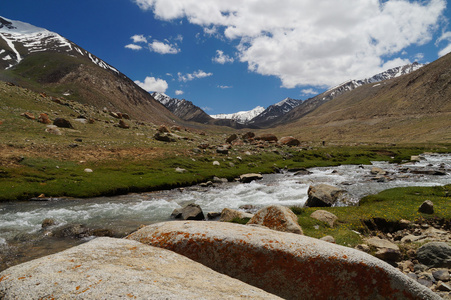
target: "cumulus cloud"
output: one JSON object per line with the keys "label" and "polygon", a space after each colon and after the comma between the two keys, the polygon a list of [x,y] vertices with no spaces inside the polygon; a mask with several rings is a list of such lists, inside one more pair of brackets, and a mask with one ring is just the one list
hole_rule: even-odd
{"label": "cumulus cloud", "polygon": [[212,61],[220,64],[231,63],[234,61],[234,58],[233,58],[229,56],[224,54],[224,52],[220,50],[216,50],[216,54],[215,57],[213,57]]}
{"label": "cumulus cloud", "polygon": [[307,96],[312,95],[316,95],[318,94],[314,89],[310,88],[308,89],[304,89],[301,91],[302,95]]}
{"label": "cumulus cloud", "polygon": [[441,49],[438,53],[439,57],[443,56],[451,52],[451,31],[447,31],[449,32],[444,32],[441,36],[436,42],[436,46],[437,45],[441,42],[444,41],[448,42],[448,44],[445,48]]}
{"label": "cumulus cloud", "polygon": [[142,35],[135,35],[130,38],[132,39],[134,43],[147,43],[147,38]]}
{"label": "cumulus cloud", "polygon": [[196,79],[208,77],[213,75],[213,73],[208,73],[202,70],[198,70],[193,73],[182,74],[180,71],[178,74],[177,73],[179,81],[187,82]]}
{"label": "cumulus cloud", "polygon": [[142,48],[142,46],[134,44],[129,44],[124,47],[130,49],[135,50],[141,50]]}
{"label": "cumulus cloud", "polygon": [[155,40],[151,43],[149,43],[149,49],[154,52],[161,54],[176,54],[180,52],[176,44],[165,43],[157,40]]}
{"label": "cumulus cloud", "polygon": [[232,86],[220,85],[218,85],[218,88],[223,89],[227,89],[232,88]]}
{"label": "cumulus cloud", "polygon": [[136,84],[148,92],[154,92],[165,93],[168,87],[168,83],[165,80],[153,77],[146,77],[144,81],[144,82],[139,81],[135,81]]}
{"label": "cumulus cloud", "polygon": [[181,90],[176,90],[175,93],[177,95],[181,95],[185,93]]}
{"label": "cumulus cloud", "polygon": [[446,0],[394,0],[382,1],[374,0],[360,1],[338,0],[307,0],[303,1],[287,0],[247,1],[233,0],[133,0],[142,10],[152,10],[156,17],[162,20],[170,20],[186,18],[190,23],[200,25],[206,30],[214,28],[229,40],[237,43],[238,55],[240,61],[248,64],[248,69],[259,74],[279,76],[283,87],[290,88],[305,85],[330,86],[351,78],[364,78],[383,71],[384,65],[391,65],[404,60],[399,58],[403,50],[412,45],[420,45],[430,42],[434,33],[437,29],[446,7]]}

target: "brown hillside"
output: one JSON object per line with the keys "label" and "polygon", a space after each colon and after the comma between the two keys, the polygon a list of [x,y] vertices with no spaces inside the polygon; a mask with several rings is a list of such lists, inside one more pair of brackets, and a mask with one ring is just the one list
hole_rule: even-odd
{"label": "brown hillside", "polygon": [[303,117],[288,124],[279,127],[275,129],[282,134],[290,134],[306,141],[363,142],[416,143],[430,142],[451,143],[451,53],[436,61],[412,73],[390,80],[374,84],[365,85],[342,95],[324,104],[312,112]]}

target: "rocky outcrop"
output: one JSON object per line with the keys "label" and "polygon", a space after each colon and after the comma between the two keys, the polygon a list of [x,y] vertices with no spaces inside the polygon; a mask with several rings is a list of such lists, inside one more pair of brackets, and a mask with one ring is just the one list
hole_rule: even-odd
{"label": "rocky outcrop", "polygon": [[337,202],[343,195],[346,192],[336,187],[325,184],[319,184],[315,186],[310,186],[308,190],[308,198],[306,202],[305,206],[312,207],[327,207],[331,206]]}
{"label": "rocky outcrop", "polygon": [[299,234],[303,234],[302,229],[298,222],[297,216],[288,208],[283,206],[277,205],[261,208],[251,219],[246,225],[258,225],[267,227],[274,230],[285,232],[289,232]]}
{"label": "rocky outcrop", "polygon": [[147,226],[131,234],[126,238],[171,250],[184,255],[215,270],[287,299],[439,299],[438,296],[425,287],[405,276],[398,270],[378,259],[360,251],[344,247],[296,234],[279,232],[259,227],[253,227],[221,222],[186,222],[165,222]]}
{"label": "rocky outcrop", "polygon": [[131,240],[107,238],[98,238],[92,241],[56,254],[41,258],[12,267],[0,273],[0,299],[7,299],[236,299],[240,298],[259,299],[280,299],[275,296],[249,285],[214,271],[183,256],[167,250],[148,246]]}

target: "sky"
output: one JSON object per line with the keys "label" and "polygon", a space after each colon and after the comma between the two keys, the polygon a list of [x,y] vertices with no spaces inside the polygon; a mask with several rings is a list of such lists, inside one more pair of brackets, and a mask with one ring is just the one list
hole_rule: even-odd
{"label": "sky", "polygon": [[451,51],[451,9],[445,0],[269,0],[68,0],[0,0],[0,16],[29,23],[60,34],[113,66],[149,92],[162,92],[172,97],[189,100],[210,114],[229,113],[250,110],[258,106],[267,107],[288,97],[305,100],[348,80],[366,78],[391,68],[414,62],[429,63]]}

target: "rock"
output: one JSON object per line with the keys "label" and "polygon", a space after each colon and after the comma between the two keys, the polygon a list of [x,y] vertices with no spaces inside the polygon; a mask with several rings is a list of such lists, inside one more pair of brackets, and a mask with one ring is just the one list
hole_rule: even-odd
{"label": "rock", "polygon": [[172,125],[174,126],[171,126],[171,130],[174,131],[182,131],[182,127],[176,125]]}
{"label": "rock", "polygon": [[450,279],[450,275],[449,271],[445,269],[440,269],[442,270],[437,270],[432,272],[433,277],[437,280],[444,281],[449,281]]}
{"label": "rock", "polygon": [[277,142],[281,145],[292,146],[298,146],[300,145],[300,141],[297,139],[291,136],[286,136],[288,137],[283,137]]}
{"label": "rock", "polygon": [[230,144],[237,139],[238,139],[238,136],[235,134],[230,135],[226,140],[226,143],[229,143]]}
{"label": "rock", "polygon": [[247,173],[249,174],[244,174],[240,175],[240,181],[243,183],[249,183],[255,180],[259,180],[263,179],[263,176],[261,174],[255,173]]}
{"label": "rock", "polygon": [[277,205],[272,205],[261,209],[255,214],[247,224],[248,225],[259,225],[267,227],[274,230],[285,232],[289,232],[303,235],[302,227],[299,225],[297,216],[288,208],[283,206]]}
{"label": "rock", "polygon": [[370,249],[368,245],[364,244],[360,244],[356,246],[355,249],[368,253],[370,252]]}
{"label": "rock", "polygon": [[221,146],[217,148],[216,151],[217,153],[222,154],[228,154],[229,152],[230,151],[226,148]]}
{"label": "rock", "polygon": [[57,224],[55,220],[56,219],[51,218],[47,218],[45,219],[44,219],[41,225],[42,228],[44,229],[48,227],[53,226]]}
{"label": "rock", "polygon": [[205,218],[202,210],[200,206],[196,204],[192,203],[187,205],[181,210],[181,219],[184,220],[204,220]]}
{"label": "rock", "polygon": [[160,125],[158,129],[156,130],[160,133],[170,133],[170,130],[164,125]]}
{"label": "rock", "polygon": [[410,279],[390,265],[366,253],[301,235],[230,223],[218,222],[187,222],[166,222],[149,225],[131,234],[127,238],[163,248],[179,253],[212,269],[287,299],[440,299],[436,294]]}
{"label": "rock", "polygon": [[232,220],[237,218],[241,219],[248,218],[250,219],[255,215],[241,211],[228,208],[224,208],[221,213],[220,217],[220,221],[223,222],[231,222]]}
{"label": "rock", "polygon": [[89,168],[85,168],[84,171],[84,172],[88,173],[92,173],[93,171],[93,170]]}
{"label": "rock", "polygon": [[170,142],[176,142],[176,141],[172,136],[170,133],[164,133],[156,132],[154,135],[154,139],[159,140],[157,141]]}
{"label": "rock", "polygon": [[292,175],[296,176],[305,175],[309,175],[313,173],[305,168],[300,168],[302,169],[298,169],[297,171],[294,171],[296,172]]}
{"label": "rock", "polygon": [[272,134],[263,134],[254,138],[256,139],[254,140],[258,140],[270,142],[277,142],[278,140],[276,136]]}
{"label": "rock", "polygon": [[70,121],[67,120],[63,118],[56,118],[53,123],[53,125],[54,125],[61,128],[67,128],[72,129],[74,128],[70,122]]}
{"label": "rock", "polygon": [[425,200],[420,206],[418,210],[418,212],[428,214],[432,214],[434,213],[433,202],[429,200]]}
{"label": "rock", "polygon": [[333,227],[335,222],[338,218],[338,217],[331,213],[327,211],[323,210],[317,210],[311,214],[310,217],[320,221],[328,223],[330,227]]}
{"label": "rock", "polygon": [[222,213],[216,212],[208,212],[207,215],[207,219],[210,220],[216,219],[220,218],[221,214]]}
{"label": "rock", "polygon": [[220,166],[220,163],[217,161],[213,161],[212,165],[213,164],[215,166]]}
{"label": "rock", "polygon": [[334,243],[335,245],[335,241],[334,237],[330,236],[326,236],[321,238],[320,239],[320,240],[331,243]]}
{"label": "rock", "polygon": [[48,125],[52,123],[47,114],[43,113],[41,113],[38,118],[38,121],[41,123]]}
{"label": "rock", "polygon": [[214,176],[212,181],[214,182],[212,183],[217,183],[221,184],[226,183],[228,182],[227,178],[221,178]]}
{"label": "rock", "polygon": [[122,113],[122,118],[127,119],[125,120],[130,120],[131,119],[129,115],[125,113]]}
{"label": "rock", "polygon": [[180,208],[176,208],[176,210],[175,208],[171,214],[171,218],[178,219],[180,219],[182,216],[182,209]]}
{"label": "rock", "polygon": [[45,130],[47,133],[55,135],[62,135],[62,133],[56,126],[52,125],[48,125],[48,126]]}
{"label": "rock", "polygon": [[198,147],[199,149],[203,149],[203,150],[207,149],[210,145],[207,143],[201,143],[203,144],[199,144]]}
{"label": "rock", "polygon": [[185,173],[188,171],[185,169],[181,168],[177,167],[176,169],[175,167],[175,172],[180,173]]}
{"label": "rock", "polygon": [[451,246],[444,242],[430,242],[420,247],[417,251],[417,258],[419,262],[429,267],[444,268],[451,268]]}
{"label": "rock", "polygon": [[102,237],[62,252],[14,266],[0,273],[0,294],[2,299],[155,299],[159,300],[167,299],[281,299],[259,289],[214,271],[183,256],[167,250],[149,246],[130,240]]}
{"label": "rock", "polygon": [[35,114],[33,114],[29,112],[24,112],[26,113],[22,113],[21,116],[23,116],[27,118],[27,119],[34,120],[36,119],[34,115]]}
{"label": "rock", "polygon": [[386,171],[382,169],[377,167],[373,167],[370,172],[372,173],[370,174],[377,175],[386,175],[387,173]]}
{"label": "rock", "polygon": [[438,291],[451,292],[451,285],[443,283],[444,282],[438,282],[437,287],[436,285],[436,290]]}
{"label": "rock", "polygon": [[248,133],[244,133],[242,136],[242,139],[247,141],[248,140],[253,139],[255,137],[255,133],[251,132],[246,132]]}
{"label": "rock", "polygon": [[110,112],[109,114],[113,117],[119,119],[123,118],[122,117],[122,114],[117,112]]}
{"label": "rock", "polygon": [[339,198],[343,195],[345,191],[340,189],[336,187],[325,184],[321,184],[314,186],[310,186],[308,190],[308,198],[306,202],[305,206],[312,207],[326,207],[331,206],[336,203]]}
{"label": "rock", "polygon": [[88,228],[81,224],[69,224],[57,229],[53,232],[53,236],[60,238],[70,237],[73,238],[82,238],[90,236],[89,232],[89,228]]}
{"label": "rock", "polygon": [[118,126],[119,128],[128,129],[130,128],[130,125],[129,125],[122,119],[119,120],[119,124]]}
{"label": "rock", "polygon": [[201,183],[200,182],[199,186],[204,187],[208,187],[213,186],[213,182],[212,181],[209,181]]}
{"label": "rock", "polygon": [[372,237],[366,241],[369,246],[375,248],[376,248],[376,252],[375,256],[385,261],[389,262],[393,262],[400,261],[402,257],[399,247],[395,244],[394,244],[387,240],[382,239],[378,237]]}

